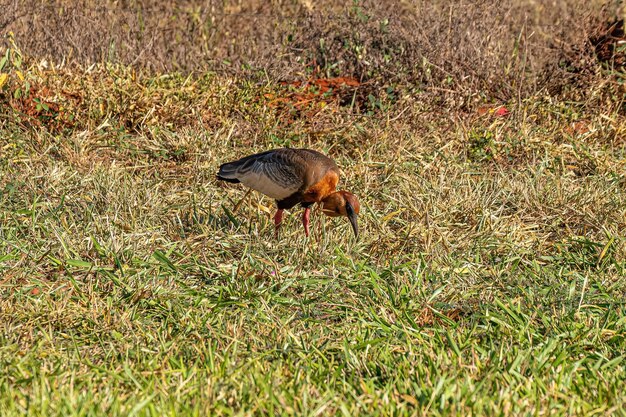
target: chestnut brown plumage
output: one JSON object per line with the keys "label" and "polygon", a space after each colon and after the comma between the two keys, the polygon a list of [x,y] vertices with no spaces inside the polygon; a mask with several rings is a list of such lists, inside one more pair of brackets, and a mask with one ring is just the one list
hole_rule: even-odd
{"label": "chestnut brown plumage", "polygon": [[325,214],[332,217],[345,216],[350,220],[354,233],[358,237],[357,216],[360,210],[360,205],[356,196],[348,191],[335,191],[339,180],[339,169],[333,160],[315,150],[283,148],[247,156],[238,160],[221,165],[217,176],[219,180],[235,183],[241,183],[276,200],[278,209],[274,218],[277,231],[282,220],[283,210],[291,208],[299,204],[305,208],[302,221],[305,229],[305,234],[309,236],[310,207],[316,203],[320,203]]}

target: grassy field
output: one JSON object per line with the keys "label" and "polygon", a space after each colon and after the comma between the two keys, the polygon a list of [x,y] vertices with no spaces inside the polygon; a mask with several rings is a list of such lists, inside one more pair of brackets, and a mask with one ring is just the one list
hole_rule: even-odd
{"label": "grassy field", "polygon": [[[419,91],[397,84],[378,95],[360,93],[368,84],[320,93],[316,88],[287,87],[271,77],[250,78],[219,72],[156,72],[121,64],[51,66],[24,53],[10,40],[5,64],[0,69],[2,112],[0,126],[0,415],[46,416],[281,415],[626,415],[626,244],[626,119],[621,70],[597,67],[593,84],[569,89],[570,94],[552,95],[543,90],[511,96],[507,101],[480,98],[467,103],[467,84],[457,96],[440,88]],[[234,212],[246,189],[214,181],[218,164],[254,152],[282,146],[311,147],[332,156],[344,172],[340,185],[361,197],[360,238],[355,241],[348,221],[313,213],[311,238],[304,237],[298,210],[289,212],[278,240],[272,232],[273,201],[255,192]]]}

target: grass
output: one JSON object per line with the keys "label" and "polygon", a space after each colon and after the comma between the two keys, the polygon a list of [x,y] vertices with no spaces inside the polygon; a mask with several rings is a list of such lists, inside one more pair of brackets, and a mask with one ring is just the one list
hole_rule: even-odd
{"label": "grass", "polygon": [[[511,114],[500,118],[495,112],[454,111],[421,103],[411,94],[367,116],[331,102],[313,102],[306,113],[270,106],[264,98],[284,93],[273,80],[262,84],[221,75],[148,74],[112,65],[48,70],[19,61],[8,73],[2,97],[12,111],[0,119],[0,404],[2,416],[179,415],[626,415],[623,381],[626,376],[625,254],[626,206],[624,137],[626,128],[622,101],[569,101],[536,96],[506,104]],[[254,192],[235,214],[233,209],[246,192],[242,187],[217,183],[213,178],[219,164],[248,153],[283,145],[312,147],[334,156],[343,171],[342,186],[361,196],[361,239],[355,242],[347,221],[313,216],[312,238],[304,238],[297,209],[289,213],[279,239],[273,238],[273,202]]]}

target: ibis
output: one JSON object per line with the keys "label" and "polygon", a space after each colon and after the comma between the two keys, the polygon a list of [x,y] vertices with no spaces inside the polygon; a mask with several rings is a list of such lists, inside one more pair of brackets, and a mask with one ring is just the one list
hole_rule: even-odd
{"label": "ibis", "polygon": [[246,186],[276,200],[277,210],[274,220],[277,233],[283,218],[284,209],[290,209],[299,204],[304,208],[302,220],[306,236],[309,236],[310,209],[316,203],[320,204],[324,214],[331,217],[343,216],[348,217],[356,238],[359,234],[357,219],[360,207],[357,197],[349,191],[335,191],[340,178],[339,168],[333,160],[319,152],[308,149],[281,148],[247,156],[235,161],[221,164],[216,179],[232,183],[241,183]]}

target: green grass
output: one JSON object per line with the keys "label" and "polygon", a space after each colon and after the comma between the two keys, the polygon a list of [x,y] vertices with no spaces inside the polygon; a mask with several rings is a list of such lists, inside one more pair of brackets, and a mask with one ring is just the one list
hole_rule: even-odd
{"label": "green grass", "polygon": [[[183,77],[131,80],[130,76],[109,72],[79,74],[86,97],[75,126],[61,131],[4,120],[0,133],[0,412],[1,416],[180,415],[626,415],[623,387],[626,376],[625,251],[626,208],[624,139],[626,121],[618,109],[589,107],[581,103],[553,103],[537,99],[512,105],[510,118],[449,113],[402,100],[388,112],[366,117],[327,107],[313,119],[291,118],[257,99],[273,85],[261,87],[210,76],[190,85]],[[218,164],[248,153],[284,145],[314,147],[334,156],[344,173],[341,185],[361,196],[361,239],[354,241],[347,220],[313,217],[312,238],[304,238],[297,209],[287,217],[279,239],[273,237],[273,201],[254,193],[236,214],[231,212],[246,190],[214,182]],[[590,129],[584,133],[568,130],[574,121],[584,121]],[[69,74],[47,74],[50,86]],[[116,95],[144,100],[115,101]]]}

